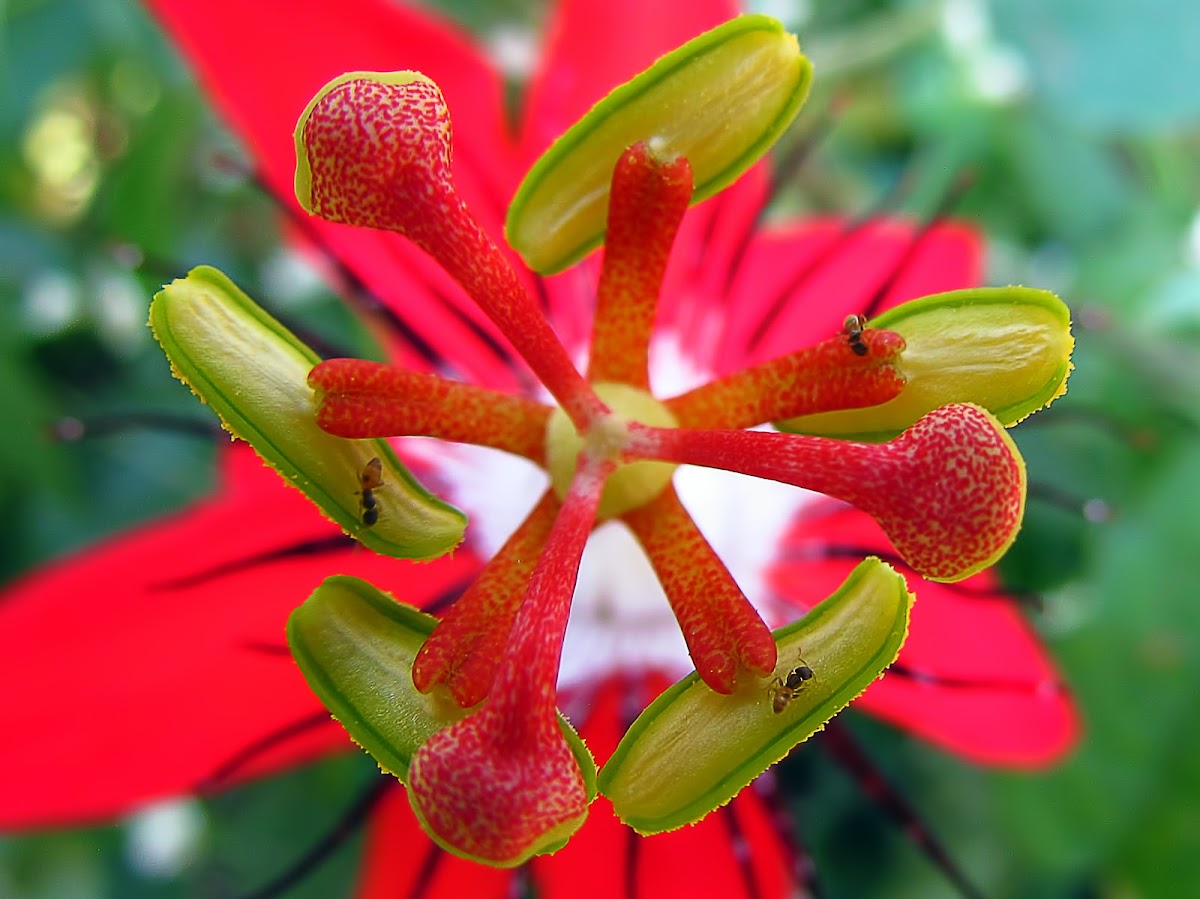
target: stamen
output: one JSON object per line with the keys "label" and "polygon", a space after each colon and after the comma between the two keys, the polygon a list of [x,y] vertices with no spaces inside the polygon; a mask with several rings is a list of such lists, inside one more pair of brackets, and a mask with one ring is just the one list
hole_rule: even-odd
{"label": "stamen", "polygon": [[[428,289],[432,295],[442,298],[448,311],[460,321],[479,342],[480,346],[487,348],[499,363],[507,369],[520,389],[527,393],[534,393],[538,387],[536,381],[512,354],[509,347],[490,331],[485,324],[466,314],[465,310],[447,300],[443,291],[431,285]],[[477,350],[470,351],[477,354]]]}
{"label": "stamen", "polygon": [[992,564],[1014,541],[1024,510],[1025,482],[1023,466],[1010,438],[985,410],[964,403],[933,409],[892,442],[871,444],[806,436],[764,432],[655,429],[631,422],[628,456],[726,469],[810,489],[847,501],[876,519],[906,561],[925,577],[935,580],[960,580]]}
{"label": "stamen", "polygon": [[451,166],[450,116],[436,84],[411,72],[393,76],[346,76],[330,84],[314,99],[298,129],[298,195],[304,206],[330,220],[400,232],[431,255],[461,285],[510,342],[580,429],[608,410],[582,378],[504,254],[478,224],[454,190]]}
{"label": "stamen", "polygon": [[554,689],[570,605],[582,552],[594,523],[605,480],[615,466],[607,461],[581,460],[575,480],[554,522],[550,537],[532,575],[526,600],[519,613],[509,654],[497,680],[499,695],[497,703],[501,713],[523,714],[530,703],[547,711],[554,710]]}
{"label": "stamen", "polygon": [[[394,309],[337,252],[324,232],[315,226],[311,217],[301,214],[292,200],[281,195],[267,180],[261,171],[245,170],[244,174],[314,249],[318,252],[344,299],[367,316],[378,320],[392,332],[391,337],[399,339],[412,354],[393,348],[392,357],[410,357],[410,361],[444,373],[457,374],[446,354],[433,346],[417,326],[404,317],[404,310]],[[437,299],[441,311],[452,317],[480,343],[467,349],[458,357],[476,359],[485,349],[492,354],[494,362],[508,368],[518,380],[524,372],[516,365],[510,353],[435,284],[417,266],[397,257],[396,264],[419,282],[424,296]],[[295,332],[325,358],[341,357],[349,354],[310,341],[308,335]],[[445,340],[463,339],[462,333],[456,333]]]}
{"label": "stamen", "polygon": [[350,438],[393,436],[425,436],[501,449],[544,465],[546,427],[552,410],[537,401],[398,367],[355,359],[328,360],[312,369],[307,383],[318,392],[317,425],[330,434]]}
{"label": "stamen", "polygon": [[744,669],[757,677],[767,677],[776,666],[776,645],[770,632],[680,502],[673,487],[668,487],[655,500],[622,516],[646,552],[682,630],[698,675],[715,691],[729,695],[736,687],[739,671]]}
{"label": "stamen", "polygon": [[422,692],[429,692],[436,685],[446,683],[457,704],[465,708],[475,705],[487,695],[502,661],[514,619],[527,590],[533,569],[548,540],[560,503],[550,490],[491,560],[476,580],[449,609],[417,654],[412,673],[414,685]]}
{"label": "stamen", "polygon": [[582,552],[594,523],[604,482],[615,466],[612,461],[581,458],[577,473],[532,574],[527,592],[514,622],[511,638],[488,697],[479,711],[437,732],[414,753],[409,771],[409,798],[428,832],[462,854],[511,865],[561,842],[583,822],[589,800],[580,767],[561,731],[556,712],[556,682],[566,625]]}
{"label": "stamen", "polygon": [[648,350],[660,287],[677,230],[692,196],[693,181],[690,164],[684,156],[670,161],[659,159],[644,142],[628,148],[617,163],[613,175],[603,262],[599,285],[588,380],[620,382],[648,390]]}
{"label": "stamen", "polygon": [[[596,457],[609,456],[616,461],[626,440],[625,419],[659,427],[675,427],[676,419],[649,392],[622,383],[602,382],[592,385],[597,393],[615,413],[599,421],[587,432],[580,433],[560,409],[551,415],[546,432],[546,467],[556,492],[564,498],[572,483],[582,450]],[[667,486],[674,470],[673,466],[656,463],[636,463],[622,466],[608,479],[598,515],[605,520],[646,503]]]}
{"label": "stamen", "polygon": [[871,406],[886,402],[899,394],[906,380],[895,364],[906,346],[902,337],[894,332],[869,328],[861,332],[860,346],[867,348],[864,355],[854,351],[842,335],[711,382],[667,401],[666,406],[683,428],[746,428],[807,414]]}
{"label": "stamen", "polygon": [[420,296],[427,296],[437,301],[437,306],[401,311],[423,327],[430,329],[449,355],[443,354],[436,369],[439,373],[458,380],[488,379],[496,368],[502,368],[516,384],[532,393],[536,384],[531,375],[504,340],[478,316],[479,308],[468,296],[465,303],[447,291],[444,282],[431,276],[430,270],[414,263],[403,251],[409,249],[402,238],[394,234],[379,234],[384,240],[384,247],[398,269],[410,274],[415,280],[414,290]]}

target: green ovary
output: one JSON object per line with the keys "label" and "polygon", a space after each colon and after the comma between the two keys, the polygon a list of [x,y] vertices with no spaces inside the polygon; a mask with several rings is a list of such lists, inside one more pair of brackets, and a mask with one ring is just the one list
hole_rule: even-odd
{"label": "green ovary", "polygon": [[[574,474],[579,453],[583,450],[600,455],[619,452],[624,420],[659,427],[677,427],[677,422],[665,406],[644,390],[619,383],[599,383],[592,386],[600,398],[612,409],[614,417],[594,425],[584,440],[562,409],[556,409],[547,424],[546,443],[547,467],[554,490],[560,498],[565,496]],[[639,507],[655,499],[667,485],[676,465],[660,462],[633,462],[621,466],[606,482],[597,518],[607,519]]]}

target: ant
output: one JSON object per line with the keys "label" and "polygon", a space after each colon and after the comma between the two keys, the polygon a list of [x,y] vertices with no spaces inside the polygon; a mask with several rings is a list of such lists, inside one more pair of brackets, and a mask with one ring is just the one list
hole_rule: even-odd
{"label": "ant", "polygon": [[370,527],[378,521],[379,515],[378,501],[374,494],[375,490],[379,489],[383,486],[382,471],[382,463],[379,457],[374,457],[367,462],[360,475],[362,519],[364,525]]}
{"label": "ant", "polygon": [[846,336],[850,347],[857,356],[866,356],[870,348],[862,341],[862,335],[867,326],[867,321],[864,315],[857,314],[851,314],[844,319],[842,331]]}
{"label": "ant", "polygon": [[768,695],[771,699],[773,714],[781,714],[794,699],[803,691],[807,682],[814,678],[814,672],[802,657],[798,657],[800,664],[782,677],[776,677],[768,688]]}

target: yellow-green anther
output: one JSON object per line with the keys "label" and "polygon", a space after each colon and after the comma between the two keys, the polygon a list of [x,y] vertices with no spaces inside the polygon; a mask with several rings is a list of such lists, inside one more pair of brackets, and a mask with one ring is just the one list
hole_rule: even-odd
{"label": "yellow-green anther", "polygon": [[[362,580],[347,576],[328,577],[289,618],[287,628],[288,644],[311,689],[353,738],[386,771],[405,781],[413,752],[438,730],[467,716],[473,710],[460,708],[443,687],[424,694],[415,689],[411,676],[413,660],[438,621],[431,616],[399,602]],[[580,767],[589,799],[596,794],[596,767],[590,753],[572,727],[559,715],[559,724]]]}
{"label": "yellow-green anther", "polygon": [[894,661],[906,637],[912,600],[902,576],[873,556],[859,564],[836,593],[810,611],[804,618],[776,632],[779,662],[772,677],[742,681],[732,695],[715,694],[694,673],[664,692],[632,725],[599,776],[600,791],[611,800],[618,817],[643,835],[672,830],[696,821],[733,798],[746,785],[816,731],[875,680]]}
{"label": "yellow-green anther", "polygon": [[403,605],[362,580],[347,576],[328,577],[289,617],[287,628],[288,644],[311,689],[357,742],[387,771],[404,780],[412,753],[438,729],[467,715],[444,691],[418,693],[411,678],[413,660],[436,623],[436,619],[409,606]]}
{"label": "yellow-green anther", "polygon": [[687,157],[694,173],[693,203],[719,192],[759,159],[793,120],[807,96],[812,74],[810,62],[800,53],[797,40],[775,19],[762,15],[743,15],[703,34],[667,55],[604,98],[550,147],[529,172],[511,203],[506,224],[507,240],[534,270],[548,274],[564,269],[600,243],[605,232],[610,182],[615,164],[627,147],[644,140],[659,158]]}
{"label": "yellow-green anther", "polygon": [[1014,286],[999,288],[976,288],[931,295],[905,303],[870,319],[869,325],[898,332],[908,344],[896,366],[908,381],[898,397],[879,406],[800,417],[777,423],[782,430],[871,441],[890,440],[930,410],[952,403],[968,402],[983,406],[1005,426],[1011,426],[1065,393],[1073,343],[1069,310],[1059,297],[1046,290]]}
{"label": "yellow-green anther", "polygon": [[[373,551],[400,558],[432,558],[450,551],[461,542],[466,523],[464,514],[425,490],[401,463],[385,439],[350,440],[329,435],[317,427],[314,394],[305,379],[319,358],[294,335],[251,300],[223,272],[202,266],[163,288],[155,297],[150,310],[150,324],[176,375],[217,412],[224,427],[236,437],[247,440],[270,466],[303,492],[333,521]],[[380,460],[372,514],[366,514],[361,486],[364,472],[374,459]]]}

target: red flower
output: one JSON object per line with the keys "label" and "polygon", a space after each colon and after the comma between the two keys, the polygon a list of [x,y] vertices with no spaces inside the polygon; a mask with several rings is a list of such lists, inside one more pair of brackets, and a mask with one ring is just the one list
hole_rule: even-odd
{"label": "red flower", "polygon": [[[0,825],[17,826],[87,820],[119,814],[152,797],[216,788],[347,745],[287,659],[281,635],[286,614],[329,572],[354,573],[423,607],[461,592],[524,510],[482,501],[458,467],[438,459],[440,486],[486,529],[478,544],[433,564],[403,565],[360,551],[242,448],[228,451],[224,484],[215,499],[12,584],[0,603],[0,650],[11,682],[28,686],[8,704],[12,739],[0,751]],[[291,3],[285,16],[263,4],[156,2],[149,3],[189,56],[231,123],[254,148],[266,186],[292,206],[292,125],[310,96],[331,77],[351,69],[419,68],[440,84],[455,115],[457,183],[483,225],[498,234],[505,204],[532,160],[599,97],[664,51],[734,13],[724,2],[679,5],[572,0],[558,8],[547,53],[531,85],[516,135],[505,126],[500,79],[463,38],[422,14],[378,2]],[[922,234],[895,222],[875,222],[848,236],[843,221],[811,221],[764,229],[756,222],[770,184],[764,167],[686,217],[662,293],[659,328],[674,339],[655,348],[682,381],[685,365],[711,375],[724,375],[836,332],[844,315],[976,282],[978,240],[961,226],[940,225]],[[1014,603],[986,573],[956,585],[925,585],[898,668],[858,701],[865,708],[972,760],[1011,765],[1039,765],[1059,756],[1074,740],[1074,712]],[[747,790],[725,811],[685,831],[637,842],[599,810],[564,852],[530,863],[535,883],[616,896],[633,879],[651,889],[669,874],[738,896],[750,864],[762,896],[783,893],[791,877],[784,848],[758,794]],[[393,347],[396,360],[414,369],[448,368],[473,382],[516,393],[526,385],[488,322],[420,251],[396,237],[306,219],[307,226],[401,323]],[[890,552],[876,524],[859,512],[767,488],[753,528],[705,528],[743,587],[778,624],[830,594],[861,555]],[[466,877],[474,893],[507,893],[509,873],[486,870],[440,852],[420,832],[399,791],[392,791],[375,816],[362,895],[433,876],[431,896]],[[596,691],[583,731],[602,760],[624,730],[619,697],[653,692],[653,672],[680,673],[681,656],[652,642],[643,653],[622,643],[602,666],[567,645],[563,683],[580,691]],[[569,348],[584,346],[595,274],[588,263],[539,283],[556,329]],[[601,619],[629,597],[596,571],[591,603],[576,599],[576,617]],[[739,862],[734,835],[753,843],[753,862]],[[570,874],[585,857],[598,859],[583,884]],[[670,864],[675,852],[690,858],[687,867]],[[708,511],[717,526],[727,510]]]}

